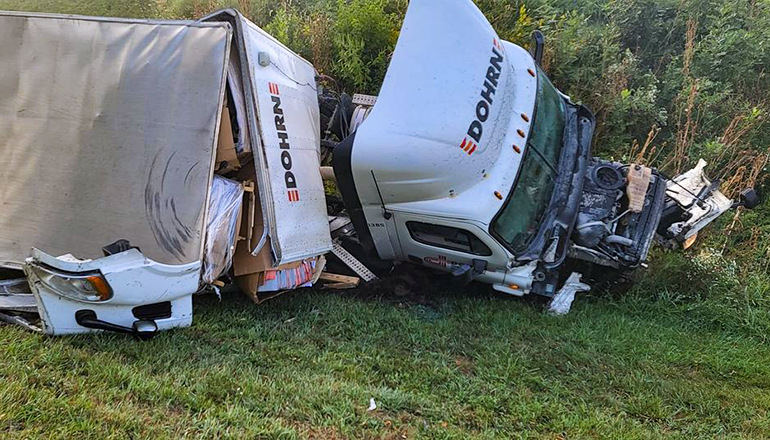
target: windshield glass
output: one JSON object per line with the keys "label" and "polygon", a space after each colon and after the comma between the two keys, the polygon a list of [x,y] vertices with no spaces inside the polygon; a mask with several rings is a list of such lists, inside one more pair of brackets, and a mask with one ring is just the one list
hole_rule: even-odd
{"label": "windshield glass", "polygon": [[564,125],[565,102],[545,75],[538,67],[538,84],[536,108],[529,139],[516,183],[503,207],[493,222],[491,228],[493,234],[502,239],[516,253],[523,252],[537,232],[545,214],[553,192],[559,156],[561,151]]}

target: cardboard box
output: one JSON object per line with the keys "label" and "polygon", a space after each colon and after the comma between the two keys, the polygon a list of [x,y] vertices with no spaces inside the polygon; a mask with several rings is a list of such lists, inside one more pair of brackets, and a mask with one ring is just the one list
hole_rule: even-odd
{"label": "cardboard box", "polygon": [[263,272],[273,267],[273,260],[270,249],[269,237],[266,243],[257,256],[251,255],[251,249],[247,240],[242,240],[238,242],[233,260],[233,268],[235,277]]}
{"label": "cardboard box", "polygon": [[[294,270],[302,266],[303,261],[288,263],[275,268],[269,236],[260,251],[255,257],[251,252],[261,240],[264,229],[262,209],[257,187],[251,192],[246,192],[243,206],[239,234],[241,238],[237,243],[233,261],[233,272],[236,284],[242,292],[251,298],[256,304],[279,295],[285,291],[260,292],[260,287],[264,285],[266,277],[276,276],[276,272]],[[246,183],[256,181],[255,169],[252,161],[236,172],[235,179]],[[316,266],[320,272],[322,266]],[[314,276],[313,280],[318,278]]]}
{"label": "cardboard box", "polygon": [[[261,239],[264,229],[262,210],[258,192],[256,187],[253,192],[246,193],[239,235],[246,239],[238,242],[233,261],[233,268],[235,277],[262,272],[273,267],[274,262],[272,257],[269,236],[257,256],[252,255],[251,251],[255,248]],[[249,163],[237,172],[236,179],[245,181],[256,179],[253,163]]]}
{"label": "cardboard box", "polygon": [[238,277],[235,278],[236,284],[242,292],[248,296],[251,300],[258,304],[275,297],[284,292],[275,292],[261,293],[257,291],[264,278],[264,272],[261,273],[256,273]]}
{"label": "cardboard box", "polygon": [[[293,288],[281,290],[270,290],[275,287],[260,290],[267,281],[270,285],[270,280],[274,280],[276,276],[282,272],[293,271],[301,267],[306,261],[297,261],[269,269],[263,272],[255,273],[237,277],[235,279],[236,284],[242,292],[251,298],[254,302],[258,304],[264,301],[275,297]],[[315,282],[323,269],[325,260],[316,259],[313,271],[313,276],[308,279],[303,284]],[[297,285],[295,288],[301,287]]]}
{"label": "cardboard box", "polygon": [[225,174],[240,169],[240,164],[235,146],[229,110],[227,106],[227,101],[225,101],[222,110],[220,128],[216,153],[216,161],[215,172],[218,174]]}

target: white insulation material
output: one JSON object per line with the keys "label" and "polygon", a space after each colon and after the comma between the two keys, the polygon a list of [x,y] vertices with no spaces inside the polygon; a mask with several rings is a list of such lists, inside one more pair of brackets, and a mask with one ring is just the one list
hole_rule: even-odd
{"label": "white insulation material", "polygon": [[210,192],[210,200],[206,235],[204,261],[202,278],[205,283],[211,283],[231,267],[236,244],[238,220],[241,212],[244,190],[240,183],[218,176],[214,176]]}

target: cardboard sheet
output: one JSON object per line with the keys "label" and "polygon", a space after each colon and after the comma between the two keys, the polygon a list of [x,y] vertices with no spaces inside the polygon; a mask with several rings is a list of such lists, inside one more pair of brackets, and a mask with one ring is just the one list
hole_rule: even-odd
{"label": "cardboard sheet", "polygon": [[[234,276],[239,276],[261,272],[274,266],[269,237],[264,243],[256,256],[252,254],[252,250],[256,248],[264,234],[264,227],[262,211],[262,204],[259,196],[259,192],[256,188],[254,192],[246,194],[239,235],[246,239],[238,241],[233,259]],[[253,181],[255,177],[255,169],[253,163],[249,163],[236,173],[236,179],[242,181]]]}
{"label": "cardboard sheet", "polygon": [[223,175],[228,172],[236,170],[240,168],[240,164],[234,141],[230,113],[225,104],[222,109],[221,120],[218,143],[216,151],[216,159],[215,172]]}

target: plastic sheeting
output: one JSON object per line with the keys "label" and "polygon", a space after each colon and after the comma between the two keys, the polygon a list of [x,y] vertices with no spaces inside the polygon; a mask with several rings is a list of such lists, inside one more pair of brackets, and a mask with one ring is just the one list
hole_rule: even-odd
{"label": "plastic sheeting", "polygon": [[214,176],[210,192],[210,200],[205,245],[204,261],[202,278],[205,283],[212,283],[231,267],[237,238],[237,229],[243,198],[244,190],[241,183],[218,176]]}

